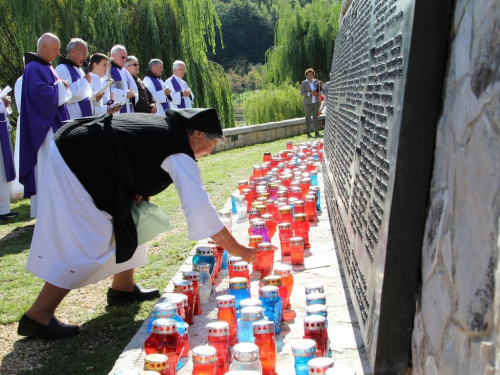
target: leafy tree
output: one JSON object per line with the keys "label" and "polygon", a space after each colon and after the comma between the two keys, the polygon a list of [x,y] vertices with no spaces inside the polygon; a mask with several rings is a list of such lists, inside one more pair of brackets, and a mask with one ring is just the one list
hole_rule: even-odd
{"label": "leafy tree", "polygon": [[35,51],[37,38],[45,32],[50,31],[57,35],[62,42],[62,55],[70,38],[79,37],[89,42],[89,53],[100,52],[107,53],[114,44],[124,44],[127,48],[128,53],[137,56],[144,72],[150,59],[159,58],[164,62],[166,74],[170,74],[173,61],[179,59],[185,61],[187,66],[186,79],[196,95],[196,104],[200,107],[213,107],[217,109],[224,127],[234,126],[234,116],[231,98],[231,89],[221,66],[207,60],[208,47],[215,48],[216,40],[216,30],[220,28],[220,22],[212,0],[87,0],[83,1],[71,0],[1,0],[0,5],[0,37],[3,45],[0,51],[0,85],[13,84],[22,73],[22,57],[24,52]]}

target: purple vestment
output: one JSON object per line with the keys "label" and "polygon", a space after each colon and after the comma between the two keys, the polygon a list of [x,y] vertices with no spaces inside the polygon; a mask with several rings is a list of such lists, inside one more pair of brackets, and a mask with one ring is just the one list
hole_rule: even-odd
{"label": "purple vestment", "polygon": [[[112,79],[116,82],[122,82],[122,78],[120,74],[120,70],[125,68],[120,68],[116,66],[112,62],[111,69],[111,75]],[[134,112],[132,104],[128,98],[126,100],[126,105],[121,108],[120,113],[128,113],[126,107],[128,104],[130,113]],[[127,78],[127,86],[130,90],[131,84],[129,77],[126,72],[129,72],[127,71],[126,70],[125,74]]]}
{"label": "purple vestment", "polygon": [[22,129],[20,143],[20,161],[19,180],[24,186],[24,197],[28,198],[37,193],[35,181],[35,166],[37,162],[37,154],[51,127],[54,133],[63,125],[63,121],[71,119],[64,104],[59,107],[59,94],[56,82],[59,78],[51,64],[32,53],[26,53],[25,58],[25,64],[21,101],[21,125]]}
{"label": "purple vestment", "polygon": [[177,106],[177,109],[186,108],[186,106],[183,94],[182,93],[182,89],[177,81],[173,75],[170,77],[172,84],[173,89],[174,87],[175,92],[181,92],[181,101],[180,105]]}
{"label": "purple vestment", "polygon": [[16,178],[15,172],[14,162],[13,160],[10,142],[10,136],[9,132],[7,128],[7,119],[5,113],[0,113],[0,142],[4,164],[5,172],[5,176],[8,183]]}

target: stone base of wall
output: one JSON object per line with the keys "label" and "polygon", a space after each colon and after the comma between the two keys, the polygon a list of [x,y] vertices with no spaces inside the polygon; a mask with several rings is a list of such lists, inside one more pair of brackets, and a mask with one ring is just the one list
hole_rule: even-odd
{"label": "stone base of wall", "polygon": [[[225,129],[223,131],[225,139],[225,143],[217,145],[214,152],[223,151],[260,143],[274,141],[280,139],[291,137],[307,133],[306,132],[305,118],[298,118],[277,122],[272,122],[263,124],[240,127]],[[319,129],[323,131],[326,115],[321,115],[319,118]]]}

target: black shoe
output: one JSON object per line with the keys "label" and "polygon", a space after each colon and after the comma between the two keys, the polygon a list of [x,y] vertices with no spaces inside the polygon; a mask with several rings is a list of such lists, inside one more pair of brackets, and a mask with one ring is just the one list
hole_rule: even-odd
{"label": "black shoe", "polygon": [[319,132],[315,132],[315,137],[319,137],[320,135],[320,133]]}
{"label": "black shoe", "polygon": [[19,216],[19,213],[10,211],[10,213],[2,215],[0,215],[0,221],[4,221]]}
{"label": "black shoe", "polygon": [[71,336],[79,332],[79,326],[77,325],[67,324],[63,323],[54,317],[50,320],[49,325],[42,324],[30,318],[25,313],[20,320],[18,326],[18,334],[22,336],[33,337],[37,337],[54,340]]}
{"label": "black shoe", "polygon": [[136,284],[133,292],[120,291],[109,288],[107,292],[107,301],[108,305],[112,306],[124,303],[141,302],[149,300],[153,300],[160,297],[160,293],[158,289],[142,289]]}
{"label": "black shoe", "polygon": [[307,133],[307,138],[311,138],[311,134],[309,133]]}

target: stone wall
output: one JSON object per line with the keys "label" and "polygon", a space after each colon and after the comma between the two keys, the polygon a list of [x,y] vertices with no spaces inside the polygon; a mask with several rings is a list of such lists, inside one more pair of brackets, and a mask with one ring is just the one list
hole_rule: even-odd
{"label": "stone wall", "polygon": [[500,2],[496,0],[457,0],[452,18],[448,68],[444,91],[444,101],[437,134],[434,167],[422,257],[422,290],[417,305],[412,342],[413,373],[426,375],[465,374],[500,374],[500,270],[498,266],[500,242],[499,232],[500,214]]}
{"label": "stone wall", "polygon": [[[247,126],[223,129],[225,139],[225,143],[217,145],[215,152],[233,149],[259,143],[267,142],[299,135],[306,133],[305,118],[299,118],[256,125]],[[321,131],[324,127],[325,115],[318,116],[319,128]],[[314,129],[314,128],[311,122],[311,128]],[[313,130],[311,134],[315,134]]]}

